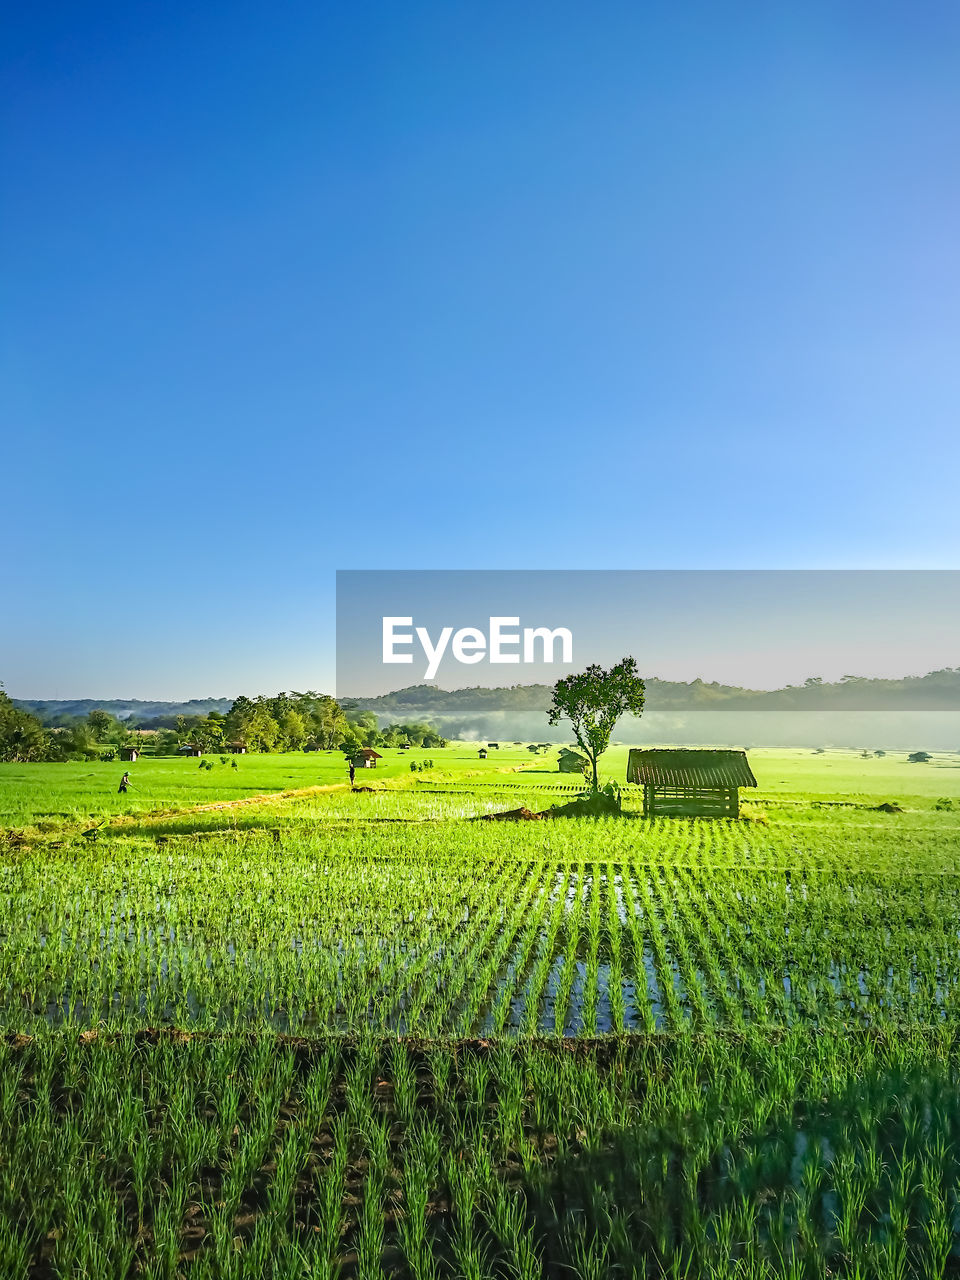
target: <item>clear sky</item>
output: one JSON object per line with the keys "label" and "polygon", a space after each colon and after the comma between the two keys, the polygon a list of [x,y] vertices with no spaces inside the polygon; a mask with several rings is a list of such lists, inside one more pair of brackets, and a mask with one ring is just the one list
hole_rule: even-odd
{"label": "clear sky", "polygon": [[821,3],[321,3],[87,4],[82,2],[10,10],[0,51],[3,83],[2,311],[3,553],[0,559],[0,677],[14,696],[181,697],[333,686],[335,568],[946,568],[960,564],[957,506],[960,319],[960,11],[955,4]]}

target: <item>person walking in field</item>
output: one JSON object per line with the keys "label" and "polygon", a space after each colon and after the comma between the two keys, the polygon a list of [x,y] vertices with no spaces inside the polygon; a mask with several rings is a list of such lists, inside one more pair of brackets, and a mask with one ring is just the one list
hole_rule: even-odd
{"label": "person walking in field", "polygon": [[351,789],[354,785],[355,781],[355,767],[352,760],[349,767],[349,774]]}
{"label": "person walking in field", "polygon": [[131,785],[129,771],[125,771],[122,777],[118,789],[118,794],[125,794]]}

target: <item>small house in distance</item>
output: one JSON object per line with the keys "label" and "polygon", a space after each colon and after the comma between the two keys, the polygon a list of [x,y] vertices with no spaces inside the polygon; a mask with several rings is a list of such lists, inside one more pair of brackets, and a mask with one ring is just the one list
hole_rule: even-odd
{"label": "small house in distance", "polygon": [[488,755],[488,752],[486,748],[480,748],[478,752],[479,759],[486,759]]}
{"label": "small house in distance", "polygon": [[120,757],[122,761],[134,762],[137,760],[139,752],[136,748],[128,747],[120,749]]}
{"label": "small house in distance", "polygon": [[489,742],[487,745],[488,749],[492,749],[499,750],[499,742]]}
{"label": "small house in distance", "polygon": [[750,768],[745,751],[725,749],[631,749],[628,756],[627,781],[644,786],[644,816],[686,816],[737,817],[739,812],[739,787],[757,787],[757,782]]}
{"label": "small house in distance", "polygon": [[247,749],[244,743],[240,742],[232,742],[227,745],[227,749],[234,754],[243,754],[247,753]]}
{"label": "small house in distance", "polygon": [[565,747],[560,750],[558,765],[559,772],[584,774],[589,767],[589,762],[585,756],[569,748]]}
{"label": "small house in distance", "polygon": [[369,747],[366,747],[357,752],[352,761],[355,768],[376,768],[376,761],[382,758],[381,754]]}
{"label": "small house in distance", "polygon": [[178,747],[177,754],[192,757],[200,757],[204,754],[201,747],[195,744],[186,744]]}

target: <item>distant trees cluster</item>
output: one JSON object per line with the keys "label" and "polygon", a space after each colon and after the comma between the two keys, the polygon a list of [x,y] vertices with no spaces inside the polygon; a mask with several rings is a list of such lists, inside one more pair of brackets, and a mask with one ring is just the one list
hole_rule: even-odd
{"label": "distant trees cluster", "polygon": [[446,745],[446,740],[439,736],[431,725],[425,723],[393,724],[380,729],[376,713],[343,706],[332,696],[309,691],[304,693],[281,693],[273,697],[238,697],[224,717],[213,712],[189,730],[188,740],[208,750],[216,750],[219,744],[242,744],[247,750],[256,752],[342,749],[349,752],[364,747],[395,747],[404,743],[429,747]]}
{"label": "distant trees cluster", "polygon": [[348,705],[345,711],[348,726],[342,740],[337,744],[345,750],[358,749],[362,747],[398,747],[405,744],[425,748],[439,748],[447,745],[447,739],[439,734],[434,726],[428,722],[416,721],[389,724],[381,729],[378,725],[378,716],[372,711],[358,709]]}
{"label": "distant trees cluster", "polygon": [[227,747],[241,746],[249,752],[271,752],[334,749],[349,741],[356,741],[356,745],[367,745],[356,726],[352,726],[343,708],[334,697],[314,691],[294,692],[271,696],[238,696],[225,714],[217,711],[194,717],[178,716],[175,730],[160,730],[159,737],[164,748],[171,749],[184,745],[195,746],[205,752],[215,752]]}
{"label": "distant trees cluster", "polygon": [[304,747],[327,749],[335,747],[347,731],[347,722],[342,708],[334,697],[314,691],[281,693],[271,697],[260,696],[254,699],[240,695],[222,719],[223,741],[229,744],[239,743],[249,751],[263,752],[299,750]]}
{"label": "distant trees cluster", "polygon": [[86,716],[46,727],[37,716],[15,704],[0,688],[0,761],[53,761],[113,758],[121,749],[131,747],[163,755],[190,745],[210,754],[239,745],[251,752],[342,749],[348,752],[365,747],[392,747],[408,744],[425,748],[446,746],[446,741],[429,722],[413,722],[380,727],[375,713],[342,706],[334,697],[313,691],[280,693],[272,697],[238,697],[227,712],[176,716],[175,727],[146,731],[138,730],[101,708],[92,708]]}
{"label": "distant trees cluster", "polygon": [[43,724],[39,717],[16,705],[0,688],[0,761],[11,762],[60,761],[111,758],[122,747],[143,745],[142,737],[107,712],[100,710],[91,711],[86,718],[70,720],[52,726]]}
{"label": "distant trees cluster", "polygon": [[212,711],[205,715],[177,717],[175,729],[160,730],[156,735],[158,751],[167,753],[187,744],[212,753],[238,746],[255,753],[329,749],[358,750],[363,747],[398,746],[406,742],[420,746],[441,746],[447,744],[429,724],[389,725],[381,730],[375,713],[342,706],[334,697],[314,691],[307,691],[255,697],[239,696],[226,713]]}

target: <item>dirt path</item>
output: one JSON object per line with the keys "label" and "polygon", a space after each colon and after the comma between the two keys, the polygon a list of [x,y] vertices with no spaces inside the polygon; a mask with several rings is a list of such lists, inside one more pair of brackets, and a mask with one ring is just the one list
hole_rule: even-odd
{"label": "dirt path", "polygon": [[138,813],[119,815],[104,825],[112,827],[139,821],[144,818],[169,817],[232,809],[241,807],[261,805],[273,802],[350,789],[348,783],[336,783],[283,791],[266,793],[224,801],[212,802],[180,808],[175,808]]}

